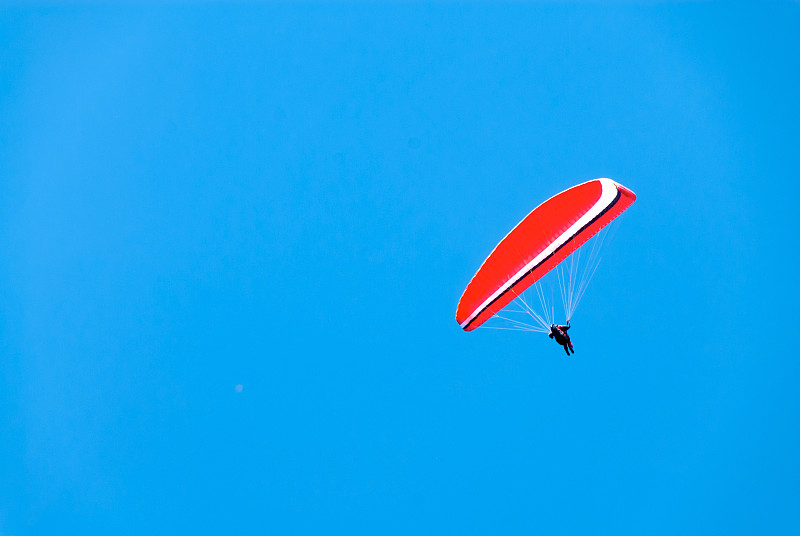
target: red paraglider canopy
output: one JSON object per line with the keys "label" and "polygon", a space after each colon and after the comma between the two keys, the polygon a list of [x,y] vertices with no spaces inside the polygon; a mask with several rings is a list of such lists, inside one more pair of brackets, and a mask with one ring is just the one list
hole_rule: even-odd
{"label": "red paraglider canopy", "polygon": [[630,190],[610,179],[602,178],[580,184],[558,194],[541,204],[525,217],[494,249],[468,284],[457,306],[456,320],[465,331],[470,331],[480,326],[577,249],[630,206],[637,196]]}

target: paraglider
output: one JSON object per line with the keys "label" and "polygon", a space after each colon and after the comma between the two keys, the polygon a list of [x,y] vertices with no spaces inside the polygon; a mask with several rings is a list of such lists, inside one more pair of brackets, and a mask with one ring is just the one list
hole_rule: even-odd
{"label": "paraglider", "polygon": [[563,346],[567,354],[570,355],[570,350],[574,355],[574,349],[570,337],[566,332],[570,329],[569,320],[566,325],[561,325],[551,324],[548,337],[555,340],[558,344]]}
{"label": "paraglider", "polygon": [[[498,317],[508,321],[510,327],[499,329],[518,329],[548,333],[562,345],[560,332],[566,335],[565,326],[555,326],[553,311],[537,282],[555,267],[567,320],[566,327],[598,264],[588,266],[589,272],[578,276],[573,271],[582,246],[627,209],[637,198],[632,191],[608,178],[601,178],[582,183],[553,196],[534,209],[503,238],[489,255],[469,282],[458,303],[456,319],[462,330],[471,331],[480,327],[492,317]],[[509,312],[524,312],[535,320],[534,326],[497,313],[517,299],[520,311],[514,310]],[[522,293],[533,284],[544,313],[537,313]],[[601,247],[594,244],[585,258],[591,258],[593,263],[600,263],[595,249]],[[571,342],[567,336],[565,350],[572,351]],[[566,269],[558,265],[569,258]]]}

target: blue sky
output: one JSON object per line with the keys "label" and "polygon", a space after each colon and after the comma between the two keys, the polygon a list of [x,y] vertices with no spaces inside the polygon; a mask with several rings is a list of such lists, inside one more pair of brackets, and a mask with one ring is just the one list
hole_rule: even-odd
{"label": "blue sky", "polygon": [[[0,535],[77,534],[790,534],[800,532],[800,365],[797,358],[797,212],[800,133],[800,4],[788,3],[572,4],[282,4],[7,5],[0,12],[0,505]],[[473,273],[498,240],[540,201],[570,186],[597,177],[611,177],[638,193],[572,322],[577,355],[569,359],[544,335],[479,330],[463,334],[454,319],[457,300]]]}

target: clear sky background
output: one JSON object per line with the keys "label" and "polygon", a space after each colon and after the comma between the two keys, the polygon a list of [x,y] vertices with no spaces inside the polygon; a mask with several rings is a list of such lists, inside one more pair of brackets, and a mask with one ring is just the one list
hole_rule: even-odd
{"label": "clear sky background", "polygon": [[[800,408],[797,312],[800,85],[800,3],[727,3],[623,4],[282,4],[7,5],[0,14],[0,535],[79,534],[800,534]],[[570,358],[544,335],[484,330],[464,334],[454,320],[457,298],[498,239],[539,202],[571,185],[609,176],[638,193],[572,322],[577,354]]]}

